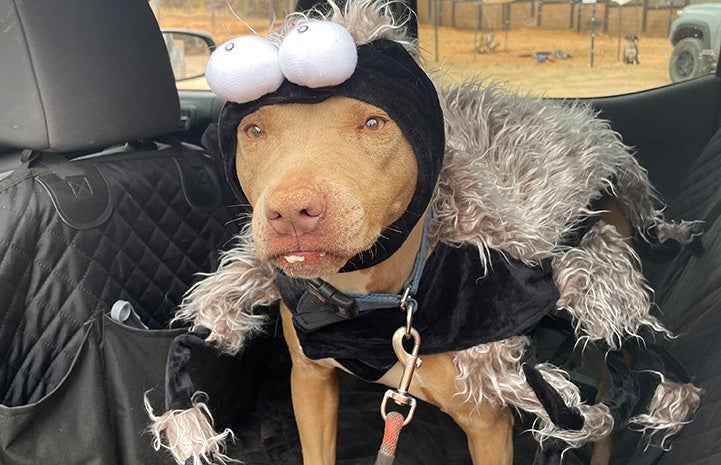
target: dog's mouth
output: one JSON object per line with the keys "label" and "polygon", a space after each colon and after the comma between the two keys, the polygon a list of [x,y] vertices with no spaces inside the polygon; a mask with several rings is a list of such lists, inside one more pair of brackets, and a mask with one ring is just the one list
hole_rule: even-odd
{"label": "dog's mouth", "polygon": [[305,264],[306,262],[311,263],[318,262],[325,258],[328,252],[312,251],[298,251],[289,254],[280,256],[276,258],[276,261],[279,261],[287,265]]}
{"label": "dog's mouth", "polygon": [[283,252],[271,258],[271,262],[289,276],[303,278],[308,278],[326,275],[337,272],[347,261],[348,257],[338,255],[328,251],[316,250],[295,250],[293,251]]}

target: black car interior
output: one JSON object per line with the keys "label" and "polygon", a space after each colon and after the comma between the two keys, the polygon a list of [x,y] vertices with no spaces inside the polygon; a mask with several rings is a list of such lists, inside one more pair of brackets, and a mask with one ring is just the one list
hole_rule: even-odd
{"label": "black car interior", "polygon": [[[163,379],[167,351],[172,339],[186,329],[168,327],[183,294],[203,273],[212,271],[238,229],[235,209],[221,170],[200,146],[201,137],[224,103],[206,91],[176,91],[172,70],[158,25],[146,0],[76,0],[72,2],[0,0],[0,333],[0,463],[4,465],[51,464],[123,465],[173,463],[169,456],[153,451],[142,398],[146,394],[156,410],[163,411]],[[612,463],[715,464],[721,459],[721,383],[718,379],[721,366],[721,220],[721,74],[645,92],[588,100],[636,152],[658,189],[670,217],[704,221],[704,237],[668,264],[643,263],[654,288],[661,319],[678,337],[666,342],[706,393],[693,422],[684,428],[669,451],[647,462],[634,434],[619,435]],[[193,356],[193,372],[198,387],[208,392],[218,425],[234,427],[238,437],[228,454],[249,464],[300,464],[299,445],[287,388],[289,361],[276,324],[272,320],[267,333],[235,359],[201,351]],[[343,377],[338,450],[340,464],[373,463],[382,432],[377,405],[384,389]],[[446,415],[424,404],[401,440],[397,464],[470,464],[464,436]],[[531,463],[533,448],[518,441],[516,464]],[[568,463],[586,463],[587,453],[569,454]]]}
{"label": "black car interior", "polygon": [[[148,421],[140,401],[146,389],[162,409],[162,384],[167,346],[178,331],[166,329],[181,296],[200,272],[213,270],[219,250],[227,246],[237,227],[229,203],[224,200],[223,182],[201,148],[183,144],[172,136],[180,122],[179,100],[165,46],[150,7],[146,1],[85,0],[70,2],[30,1],[0,1],[0,55],[4,64],[0,68],[0,161],[4,172],[0,184],[0,359],[0,463],[130,464],[171,462],[151,450],[149,436],[142,435]],[[135,312],[149,330],[134,327],[110,316],[116,301]]]}

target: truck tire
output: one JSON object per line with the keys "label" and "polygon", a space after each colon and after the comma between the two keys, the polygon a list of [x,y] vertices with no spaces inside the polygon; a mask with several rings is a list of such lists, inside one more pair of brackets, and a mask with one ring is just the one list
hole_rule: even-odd
{"label": "truck tire", "polygon": [[669,68],[669,72],[672,82],[677,82],[687,80],[707,74],[711,72],[711,67],[708,61],[701,54],[703,50],[703,42],[699,39],[691,37],[687,37],[676,43],[670,59]]}

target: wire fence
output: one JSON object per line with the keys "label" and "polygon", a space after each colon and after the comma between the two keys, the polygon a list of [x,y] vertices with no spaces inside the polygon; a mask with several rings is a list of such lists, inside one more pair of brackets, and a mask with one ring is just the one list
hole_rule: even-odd
{"label": "wire fence", "polygon": [[531,0],[517,0],[513,1],[497,0],[419,0],[419,18],[421,22],[453,27],[486,31],[507,30],[520,27],[542,27],[548,29],[573,29],[579,32],[595,28],[598,32],[614,34],[619,32],[663,36],[667,35],[671,24],[678,16],[677,12],[682,8],[692,3],[721,3],[721,0],[633,0],[626,3],[625,0],[598,0],[595,5],[585,1]]}
{"label": "wire fence", "polygon": [[[677,17],[677,12],[685,6],[695,3],[721,3],[721,0],[594,0],[567,0],[418,0],[418,19],[422,23],[483,31],[509,30],[521,27],[541,27],[547,29],[571,29],[579,32],[594,29],[601,33],[616,34],[615,33],[660,36],[667,35],[671,24]],[[283,17],[293,9],[297,0],[149,0],[159,19],[165,10],[176,10],[194,11],[209,18],[215,30],[216,15],[227,15],[229,11],[241,18],[265,18],[269,20]]]}

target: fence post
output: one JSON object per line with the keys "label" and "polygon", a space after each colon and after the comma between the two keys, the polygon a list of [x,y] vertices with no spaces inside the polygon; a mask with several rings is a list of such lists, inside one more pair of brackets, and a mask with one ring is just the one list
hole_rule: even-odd
{"label": "fence post", "polygon": [[439,47],[438,43],[439,37],[438,31],[440,10],[439,6],[440,0],[434,0],[434,31],[435,53],[435,62],[438,62],[439,58]]}
{"label": "fence post", "polygon": [[609,15],[610,0],[606,0],[604,3],[604,16],[603,33],[606,34],[608,33],[608,29]]}
{"label": "fence post", "polygon": [[583,6],[583,2],[580,2],[578,6],[577,23],[576,28],[577,26],[577,32],[581,33],[582,14]]}
{"label": "fence post", "polygon": [[594,2],[592,5],[591,31],[591,42],[590,61],[590,65],[591,69],[594,65],[595,47],[595,42],[596,20],[597,2]]}
{"label": "fence post", "polygon": [[211,26],[211,33],[214,37],[215,35],[215,26],[216,20],[215,16],[216,10],[215,0],[210,0]]}
{"label": "fence post", "polygon": [[646,34],[647,30],[648,10],[649,4],[649,0],[643,0],[642,21],[642,25],[641,32]]}
{"label": "fence post", "polygon": [[483,21],[483,7],[482,0],[477,0],[476,3],[476,8],[475,31],[479,31],[483,30],[482,19]]}

